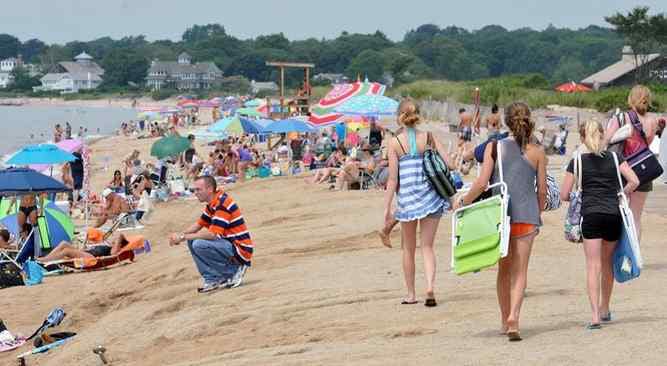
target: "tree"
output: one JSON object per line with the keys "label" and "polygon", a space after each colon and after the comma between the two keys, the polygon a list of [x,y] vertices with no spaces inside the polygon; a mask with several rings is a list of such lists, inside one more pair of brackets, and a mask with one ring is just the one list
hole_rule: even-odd
{"label": "tree", "polygon": [[25,62],[30,63],[37,61],[39,56],[47,47],[45,43],[40,40],[36,39],[30,39],[22,44],[20,48],[20,52]]}
{"label": "tree", "polygon": [[558,84],[570,81],[578,81],[582,79],[586,75],[586,71],[585,67],[582,62],[575,58],[570,56],[571,57],[563,57],[560,61],[556,69],[553,74],[552,81],[556,84]]}
{"label": "tree", "polygon": [[101,62],[101,66],[105,69],[105,73],[103,77],[103,87],[125,87],[130,82],[138,84],[143,84],[149,64],[145,57],[129,49],[115,49],[108,54]]}
{"label": "tree", "polygon": [[274,34],[263,36],[258,36],[255,41],[255,47],[259,49],[266,48],[280,49],[285,50],[289,50],[290,46],[290,41],[285,37],[283,33],[277,33],[279,34]]}
{"label": "tree", "polygon": [[210,38],[215,36],[226,35],[225,29],[219,24],[208,24],[204,25],[195,25],[192,27],[186,29],[182,36],[183,43],[194,43],[206,40]]}
{"label": "tree", "polygon": [[604,18],[607,22],[614,26],[616,31],[626,39],[628,43],[632,48],[636,67],[640,70],[635,75],[636,81],[639,82],[645,80],[649,77],[647,61],[650,53],[654,52],[658,45],[658,33],[661,29],[657,29],[662,24],[657,18],[649,16],[649,7],[636,7],[626,15],[617,12],[616,14]]}
{"label": "tree", "polygon": [[9,89],[13,91],[27,92],[32,91],[32,88],[41,84],[38,77],[31,77],[28,71],[23,67],[15,67],[10,74],[12,79],[12,83],[10,84]]}
{"label": "tree", "polygon": [[6,58],[15,57],[19,54],[21,43],[18,38],[8,34],[0,34],[0,60]]}
{"label": "tree", "polygon": [[345,73],[351,79],[356,79],[359,75],[362,79],[366,77],[372,81],[378,81],[384,76],[384,62],[382,53],[372,50],[367,50],[362,52],[351,61]]}

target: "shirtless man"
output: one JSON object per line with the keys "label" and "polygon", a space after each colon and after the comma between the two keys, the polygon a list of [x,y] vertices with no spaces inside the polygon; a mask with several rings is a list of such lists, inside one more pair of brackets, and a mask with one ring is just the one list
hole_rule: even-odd
{"label": "shirtless man", "polygon": [[112,256],[117,255],[129,242],[123,234],[122,233],[112,245],[104,244],[98,244],[86,246],[86,248],[82,250],[77,248],[70,243],[63,241],[52,251],[46,256],[37,258],[36,260],[41,263],[46,263],[61,260],[66,260],[80,258],[90,258]]}
{"label": "shirtless man", "polygon": [[501,123],[501,118],[497,104],[493,104],[492,109],[490,114],[485,117],[484,123],[487,128],[488,132],[488,138],[492,138],[500,133]]}
{"label": "shirtless man", "polygon": [[467,112],[463,107],[459,111],[460,122],[459,123],[459,135],[462,140],[466,143],[472,141],[472,125],[473,119],[471,114]]}
{"label": "shirtless man", "polygon": [[103,191],[102,195],[106,202],[106,204],[94,228],[98,228],[105,224],[108,219],[113,219],[117,217],[122,213],[126,213],[130,211],[130,208],[128,203],[124,198],[117,194],[113,193],[111,189],[108,188]]}

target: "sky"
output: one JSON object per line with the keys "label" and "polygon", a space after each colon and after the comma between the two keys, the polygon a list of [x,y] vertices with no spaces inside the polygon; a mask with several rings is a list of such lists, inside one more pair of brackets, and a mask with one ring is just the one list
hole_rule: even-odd
{"label": "sky", "polygon": [[632,1],[628,0],[508,0],[474,1],[422,0],[401,1],[357,0],[245,0],[189,0],[4,0],[0,12],[0,33],[9,33],[23,40],[37,38],[48,43],[64,43],[75,40],[87,41],[106,36],[117,39],[130,35],[145,35],[148,40],[164,39],[179,40],[186,28],[195,24],[219,23],[223,25],[229,34],[244,39],[259,35],[283,32],[291,40],[310,38],[335,38],[343,31],[354,33],[370,33],[380,30],[393,40],[401,40],[406,32],[423,24],[432,23],[442,27],[452,25],[470,29],[478,29],[486,25],[497,24],[512,29],[527,27],[543,29],[552,24],[557,27],[580,28],[593,24],[607,26],[603,18],[617,11],[627,11],[638,5],[649,6],[654,13],[667,12],[667,0]]}

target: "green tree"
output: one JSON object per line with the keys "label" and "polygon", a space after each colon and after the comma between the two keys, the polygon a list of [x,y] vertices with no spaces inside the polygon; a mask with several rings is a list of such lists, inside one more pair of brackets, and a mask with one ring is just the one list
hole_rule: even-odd
{"label": "green tree", "polygon": [[45,43],[40,40],[36,39],[30,39],[22,44],[20,48],[20,52],[25,62],[30,63],[37,61],[39,56],[47,47]]}
{"label": "green tree", "polygon": [[226,35],[225,29],[219,24],[208,24],[204,25],[195,25],[191,27],[186,29],[182,36],[183,42],[188,43],[194,43],[206,40],[212,37],[217,36]]}
{"label": "green tree", "polygon": [[26,92],[32,91],[32,88],[41,84],[38,77],[31,77],[26,69],[22,67],[15,67],[10,74],[12,78],[12,82],[9,87],[9,90],[13,91]]}
{"label": "green tree", "polygon": [[18,38],[8,34],[0,34],[0,59],[3,59],[12,57],[16,57],[20,51],[21,43]]}
{"label": "green tree", "polygon": [[372,50],[367,50],[362,52],[352,60],[345,73],[350,79],[356,79],[359,75],[362,79],[366,77],[372,81],[380,81],[384,74],[384,61],[382,53]]}
{"label": "green tree", "polygon": [[126,87],[130,82],[138,84],[143,84],[145,79],[149,64],[145,57],[136,53],[129,49],[115,49],[108,54],[101,62],[101,66],[105,69],[105,73],[103,77],[103,87]]}
{"label": "green tree", "polygon": [[570,81],[578,81],[582,79],[586,76],[586,69],[583,63],[577,59],[573,57],[563,57],[560,61],[556,69],[553,74],[552,81],[556,84],[558,84]]}

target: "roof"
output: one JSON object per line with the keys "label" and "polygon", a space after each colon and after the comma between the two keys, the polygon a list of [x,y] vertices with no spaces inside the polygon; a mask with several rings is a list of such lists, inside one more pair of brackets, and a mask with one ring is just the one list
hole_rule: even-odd
{"label": "roof", "polygon": [[278,87],[277,83],[270,81],[272,82],[260,82],[252,81],[251,84],[252,87],[256,89],[278,89]]}
{"label": "roof", "polygon": [[69,76],[68,73],[47,73],[41,78],[40,79],[41,82],[55,82],[59,81],[63,78]]}
{"label": "roof", "polygon": [[63,67],[67,72],[74,73],[88,73],[101,75],[104,74],[104,70],[97,63],[93,62],[86,64],[82,64],[77,62],[65,61],[58,64]]}
{"label": "roof", "polygon": [[603,85],[608,84],[633,71],[645,63],[648,63],[660,58],[661,54],[649,54],[645,60],[642,60],[643,57],[638,58],[639,65],[636,65],[634,57],[627,57],[626,55],[619,61],[596,73],[582,80],[581,83],[589,85],[599,84]]}
{"label": "roof", "polygon": [[2,62],[17,62],[18,60],[18,59],[14,57],[10,57],[5,59],[0,60]]}
{"label": "roof", "polygon": [[188,53],[184,52],[182,52],[178,57],[179,59],[183,58],[187,58],[190,59],[191,57]]}
{"label": "roof", "polygon": [[82,52],[73,59],[76,60],[91,60],[94,58],[85,52]]}
{"label": "roof", "polygon": [[191,64],[183,64],[172,61],[156,61],[150,67],[148,71],[149,77],[152,72],[164,72],[169,75],[191,73],[199,74],[210,73],[223,73],[213,62],[206,62]]}

